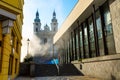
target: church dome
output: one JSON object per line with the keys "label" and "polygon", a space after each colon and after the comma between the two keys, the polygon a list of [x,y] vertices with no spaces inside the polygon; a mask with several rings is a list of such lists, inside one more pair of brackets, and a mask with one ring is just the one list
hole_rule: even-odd
{"label": "church dome", "polygon": [[57,22],[57,20],[58,19],[54,18],[53,17],[52,22]]}
{"label": "church dome", "polygon": [[36,15],[37,16],[39,16],[39,12],[37,10]]}
{"label": "church dome", "polygon": [[34,19],[34,22],[40,22],[40,20],[41,19],[38,18]]}
{"label": "church dome", "polygon": [[56,17],[56,14],[54,10],[53,15],[54,16]]}
{"label": "church dome", "polygon": [[40,22],[39,16],[39,12],[37,10],[36,15],[36,19],[35,17],[34,22]]}
{"label": "church dome", "polygon": [[53,17],[52,22],[57,22],[55,10],[53,13]]}

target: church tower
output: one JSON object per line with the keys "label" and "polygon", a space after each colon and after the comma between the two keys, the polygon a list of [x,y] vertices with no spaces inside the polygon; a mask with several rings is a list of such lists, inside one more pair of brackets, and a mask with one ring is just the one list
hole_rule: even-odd
{"label": "church tower", "polygon": [[58,31],[58,23],[56,18],[56,14],[54,10],[53,15],[53,17],[51,21],[51,31],[56,32]]}
{"label": "church tower", "polygon": [[39,32],[41,29],[41,23],[39,17],[39,12],[37,10],[36,14],[36,18],[34,20],[34,24],[33,22],[34,28],[34,32]]}

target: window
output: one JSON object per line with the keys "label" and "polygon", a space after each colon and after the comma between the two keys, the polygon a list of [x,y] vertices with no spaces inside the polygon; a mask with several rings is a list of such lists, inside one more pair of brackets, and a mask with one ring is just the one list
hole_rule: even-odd
{"label": "window", "polygon": [[104,18],[105,26],[105,30],[106,36],[112,33],[112,26],[110,14],[109,7],[107,3],[106,2],[103,6],[104,12],[103,10],[104,14]]}
{"label": "window", "polygon": [[38,28],[36,28],[36,32],[38,32]]}
{"label": "window", "polygon": [[70,50],[69,42],[68,40],[67,48],[68,58],[68,62],[70,62],[70,51],[69,48]]}
{"label": "window", "polygon": [[19,50],[19,43],[17,39],[16,47],[16,51],[18,54]]}
{"label": "window", "polygon": [[96,13],[96,22],[98,35],[98,39],[101,39],[102,37],[102,28],[100,15],[99,9]]}
{"label": "window", "polygon": [[13,32],[11,34],[11,39],[10,43],[11,41],[11,46],[14,47],[15,45],[14,46],[15,42],[15,36]]}
{"label": "window", "polygon": [[106,42],[105,40],[106,48],[106,54],[105,52],[106,55],[111,54],[115,54],[116,53],[115,50],[114,38],[112,32],[113,34],[112,29],[112,25],[110,13],[108,2],[109,1],[105,2],[103,6],[102,5],[103,9],[103,15],[104,21],[103,19],[105,27],[105,28],[104,32],[105,30],[105,38]]}
{"label": "window", "polygon": [[8,75],[11,75],[12,74],[13,66],[13,56],[10,55],[9,60],[9,68]]}
{"label": "window", "polygon": [[0,48],[2,45],[2,41],[0,41]]}
{"label": "window", "polygon": [[17,73],[17,65],[18,61],[19,60],[15,59],[15,73]]}
{"label": "window", "polygon": [[83,23],[84,33],[84,44],[85,52],[85,56],[83,57],[88,58],[89,57],[89,53],[88,48],[89,50],[88,45],[88,36],[87,27],[86,23]]}
{"label": "window", "polygon": [[76,55],[75,54],[75,37],[73,32],[72,35],[72,39],[73,43],[72,41],[73,51],[73,59],[75,60]]}
{"label": "window", "polygon": [[94,36],[93,25],[93,21],[91,16],[88,20],[89,29],[89,33],[90,37],[89,35],[90,41],[89,39],[90,43],[90,53],[91,51],[90,55],[91,53],[91,57],[95,57],[96,56],[95,47],[95,41]]}
{"label": "window", "polygon": [[98,43],[99,47],[98,45],[99,48],[99,52],[101,56],[104,55],[104,49],[103,38],[102,33],[103,35],[102,31],[102,27],[101,20],[100,12],[101,11],[97,10],[96,15],[96,23],[98,35]]}
{"label": "window", "polygon": [[70,37],[70,56],[71,60],[73,60],[73,56],[72,49],[72,39]]}
{"label": "window", "polygon": [[47,42],[47,38],[44,38],[44,44],[48,43]]}
{"label": "window", "polygon": [[82,31],[80,29],[80,50],[81,58],[84,58],[83,49],[83,44],[82,35]]}
{"label": "window", "polygon": [[88,20],[89,28],[90,40],[90,42],[94,42],[94,37],[93,24],[92,18],[91,16]]}
{"label": "window", "polygon": [[76,40],[75,38],[76,42],[76,54],[78,60],[79,58],[79,50],[78,37],[78,29],[76,29],[75,32],[75,36]]}
{"label": "window", "polygon": [[87,31],[87,27],[85,27],[84,30],[84,36],[85,40],[84,38],[85,42],[84,40],[84,45],[88,45],[88,38]]}

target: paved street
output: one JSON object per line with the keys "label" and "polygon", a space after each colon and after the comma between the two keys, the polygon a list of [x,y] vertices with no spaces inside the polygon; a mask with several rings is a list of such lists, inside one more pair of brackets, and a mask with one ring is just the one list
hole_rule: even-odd
{"label": "paved street", "polygon": [[82,76],[58,76],[54,77],[38,77],[32,78],[24,77],[20,77],[14,80],[100,80],[102,79],[92,78],[94,77]]}

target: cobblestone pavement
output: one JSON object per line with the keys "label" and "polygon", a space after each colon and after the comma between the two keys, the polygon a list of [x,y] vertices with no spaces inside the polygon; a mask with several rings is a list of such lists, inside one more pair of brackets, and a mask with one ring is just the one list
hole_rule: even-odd
{"label": "cobblestone pavement", "polygon": [[28,77],[30,78],[26,77],[19,77],[16,79],[14,80],[100,80],[102,79],[92,78],[94,77],[82,76],[57,76],[53,77],[36,77],[32,78]]}

